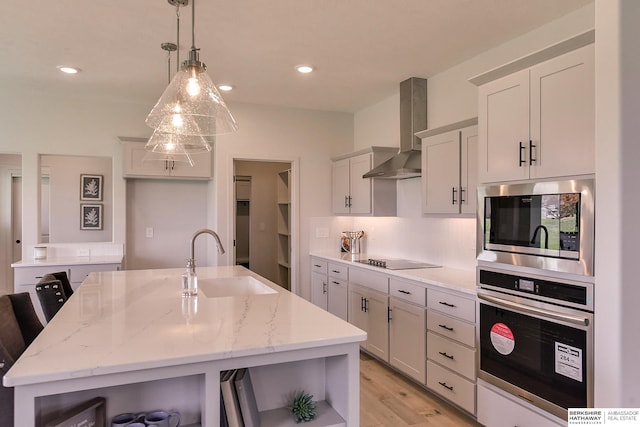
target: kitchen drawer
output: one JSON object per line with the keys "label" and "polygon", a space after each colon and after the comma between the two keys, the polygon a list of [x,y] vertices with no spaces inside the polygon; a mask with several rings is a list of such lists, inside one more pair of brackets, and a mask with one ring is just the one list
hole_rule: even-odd
{"label": "kitchen drawer", "polygon": [[389,280],[389,295],[422,306],[426,306],[426,288],[416,283],[391,277]]}
{"label": "kitchen drawer", "polygon": [[387,275],[356,268],[349,268],[349,284],[357,284],[377,291],[386,294],[389,292],[389,278]]}
{"label": "kitchen drawer", "polygon": [[456,295],[451,294],[433,289],[428,289],[427,300],[427,304],[429,308],[475,323],[475,307],[476,303],[474,299],[469,299]]}
{"label": "kitchen drawer", "polygon": [[432,331],[462,343],[470,347],[475,347],[475,324],[468,323],[458,319],[446,315],[433,310],[428,310],[427,315],[427,328]]}
{"label": "kitchen drawer", "polygon": [[467,379],[460,376],[447,369],[440,366],[429,360],[427,362],[427,387],[470,413],[475,414],[475,384]]}
{"label": "kitchen drawer", "polygon": [[82,283],[91,272],[115,271],[120,269],[120,264],[92,264],[88,265],[75,265],[70,268],[70,282],[75,283]]}
{"label": "kitchen drawer", "polygon": [[16,286],[29,285],[35,285],[40,281],[45,274],[64,271],[69,275],[69,266],[44,266],[42,267],[24,267],[14,268],[14,283]]}
{"label": "kitchen drawer", "polygon": [[470,379],[475,382],[476,377],[475,360],[475,350],[471,349],[449,339],[440,336],[431,332],[427,332],[427,358],[444,366]]}
{"label": "kitchen drawer", "polygon": [[315,272],[325,275],[326,275],[328,270],[327,271],[328,262],[317,258],[312,258],[312,271]]}
{"label": "kitchen drawer", "polygon": [[331,277],[337,278],[346,281],[348,278],[348,268],[346,265],[333,263],[328,263],[328,275]]}

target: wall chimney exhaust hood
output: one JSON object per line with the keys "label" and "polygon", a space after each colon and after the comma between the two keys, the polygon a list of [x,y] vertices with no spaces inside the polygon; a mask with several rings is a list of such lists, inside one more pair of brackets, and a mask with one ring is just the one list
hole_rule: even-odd
{"label": "wall chimney exhaust hood", "polygon": [[424,131],[427,127],[427,79],[412,77],[400,83],[400,151],[395,156],[363,175],[363,178],[403,179],[421,176],[421,138],[415,136],[416,132]]}

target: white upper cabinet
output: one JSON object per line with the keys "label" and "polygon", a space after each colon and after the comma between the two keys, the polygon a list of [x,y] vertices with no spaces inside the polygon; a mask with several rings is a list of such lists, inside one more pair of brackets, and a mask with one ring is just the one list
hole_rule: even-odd
{"label": "white upper cabinet", "polygon": [[426,214],[475,214],[476,204],[477,170],[477,132],[476,119],[471,119],[466,121],[436,129],[424,131],[418,134],[422,139],[422,211]]}
{"label": "white upper cabinet", "polygon": [[332,210],[334,214],[394,216],[396,212],[396,180],[373,178],[363,178],[363,175],[379,164],[396,154],[399,149],[391,147],[371,147],[373,148],[338,157],[333,159],[332,168]]}
{"label": "white upper cabinet", "polygon": [[[495,182],[590,174],[595,173],[595,125],[594,44],[589,44],[479,86],[479,168],[478,173],[480,182]],[[550,56],[555,54],[551,48],[546,51]],[[570,46],[570,42],[565,42],[563,47]],[[514,68],[510,63],[505,69]],[[542,55],[531,55],[535,59]],[[521,62],[534,59],[524,58]]]}
{"label": "white upper cabinet", "polygon": [[123,176],[133,178],[172,178],[195,179],[211,179],[212,175],[212,157],[211,152],[195,154],[191,156],[194,164],[191,167],[187,162],[167,160],[143,160],[147,152],[144,148],[145,143],[137,141],[124,141],[122,144],[123,153],[122,157],[123,161]]}

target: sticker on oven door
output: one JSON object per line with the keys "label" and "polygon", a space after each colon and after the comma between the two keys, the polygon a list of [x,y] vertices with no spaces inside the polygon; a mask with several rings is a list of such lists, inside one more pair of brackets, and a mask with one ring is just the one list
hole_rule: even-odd
{"label": "sticker on oven door", "polygon": [[555,342],[555,373],[562,375],[580,382],[583,382],[582,364],[582,349],[557,342]]}
{"label": "sticker on oven door", "polygon": [[505,355],[509,355],[513,350],[515,346],[515,341],[513,333],[509,327],[503,323],[496,323],[491,327],[490,336],[491,342],[494,347],[500,354]]}

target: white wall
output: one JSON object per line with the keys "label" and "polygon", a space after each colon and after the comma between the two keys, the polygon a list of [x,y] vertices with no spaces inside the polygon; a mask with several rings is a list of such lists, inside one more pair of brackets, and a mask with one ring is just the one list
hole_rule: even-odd
{"label": "white wall", "polygon": [[637,356],[640,352],[640,338],[638,332],[640,321],[637,256],[640,231],[638,216],[640,209],[640,190],[638,186],[638,162],[640,158],[640,147],[638,143],[640,102],[640,58],[637,47],[640,31],[637,24],[640,19],[640,3],[635,0],[596,0],[596,212],[597,244],[595,258],[596,279],[595,304],[595,403],[597,407],[640,407],[640,367]]}
{"label": "white wall", "polygon": [[[69,242],[103,242],[112,240],[113,230],[112,224],[113,206],[113,170],[111,157],[43,155],[41,159],[41,166],[48,171],[50,192],[49,217],[50,242],[64,243]],[[80,178],[81,174],[102,175],[103,179],[102,190],[102,201],[80,201]],[[103,208],[102,230],[84,230],[80,229],[81,215],[80,208],[81,204],[101,204]]]}

